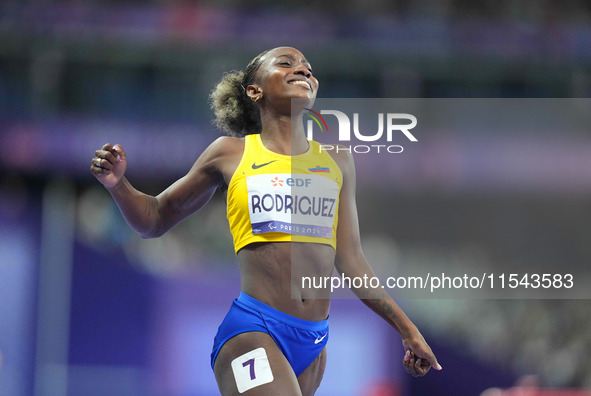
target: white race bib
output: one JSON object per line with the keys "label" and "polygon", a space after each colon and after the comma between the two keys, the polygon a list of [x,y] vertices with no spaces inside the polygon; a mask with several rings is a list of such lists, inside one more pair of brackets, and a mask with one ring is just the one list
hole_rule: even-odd
{"label": "white race bib", "polygon": [[320,175],[279,173],[250,176],[246,178],[248,196],[249,212],[253,234],[258,234],[270,232],[280,232],[289,234],[328,238],[332,238],[332,230],[337,210],[339,187],[336,181]]}

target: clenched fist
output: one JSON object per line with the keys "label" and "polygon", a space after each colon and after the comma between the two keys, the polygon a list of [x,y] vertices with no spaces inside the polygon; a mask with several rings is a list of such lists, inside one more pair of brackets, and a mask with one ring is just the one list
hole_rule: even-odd
{"label": "clenched fist", "polygon": [[126,170],[126,156],[125,152],[119,144],[114,145],[107,143],[100,149],[95,151],[95,156],[92,160],[90,169],[92,174],[108,189],[115,187],[123,177]]}

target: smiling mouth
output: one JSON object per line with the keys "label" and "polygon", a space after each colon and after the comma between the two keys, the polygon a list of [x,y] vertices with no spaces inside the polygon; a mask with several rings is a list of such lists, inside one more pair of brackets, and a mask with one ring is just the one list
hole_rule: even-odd
{"label": "smiling mouth", "polygon": [[294,80],[287,83],[289,84],[298,85],[304,87],[309,90],[311,90],[310,84],[308,82],[300,80]]}

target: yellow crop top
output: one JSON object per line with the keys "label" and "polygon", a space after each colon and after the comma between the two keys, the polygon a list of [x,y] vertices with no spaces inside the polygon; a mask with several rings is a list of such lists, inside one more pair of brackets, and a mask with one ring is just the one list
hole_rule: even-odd
{"label": "yellow crop top", "polygon": [[342,174],[338,166],[329,153],[320,150],[320,143],[309,140],[309,149],[301,155],[290,156],[278,154],[269,150],[263,145],[260,134],[245,135],[245,146],[242,158],[229,183],[227,195],[227,215],[236,253],[246,245],[256,242],[306,242],[328,244],[336,250],[336,232],[338,221],[339,192],[342,185]]}

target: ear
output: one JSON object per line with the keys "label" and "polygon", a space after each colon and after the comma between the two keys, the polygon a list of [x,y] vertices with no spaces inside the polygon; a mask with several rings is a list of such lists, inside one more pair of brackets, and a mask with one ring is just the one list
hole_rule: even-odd
{"label": "ear", "polygon": [[263,91],[261,87],[256,84],[252,84],[254,85],[248,85],[246,89],[246,93],[249,98],[254,101],[256,101],[263,97]]}

